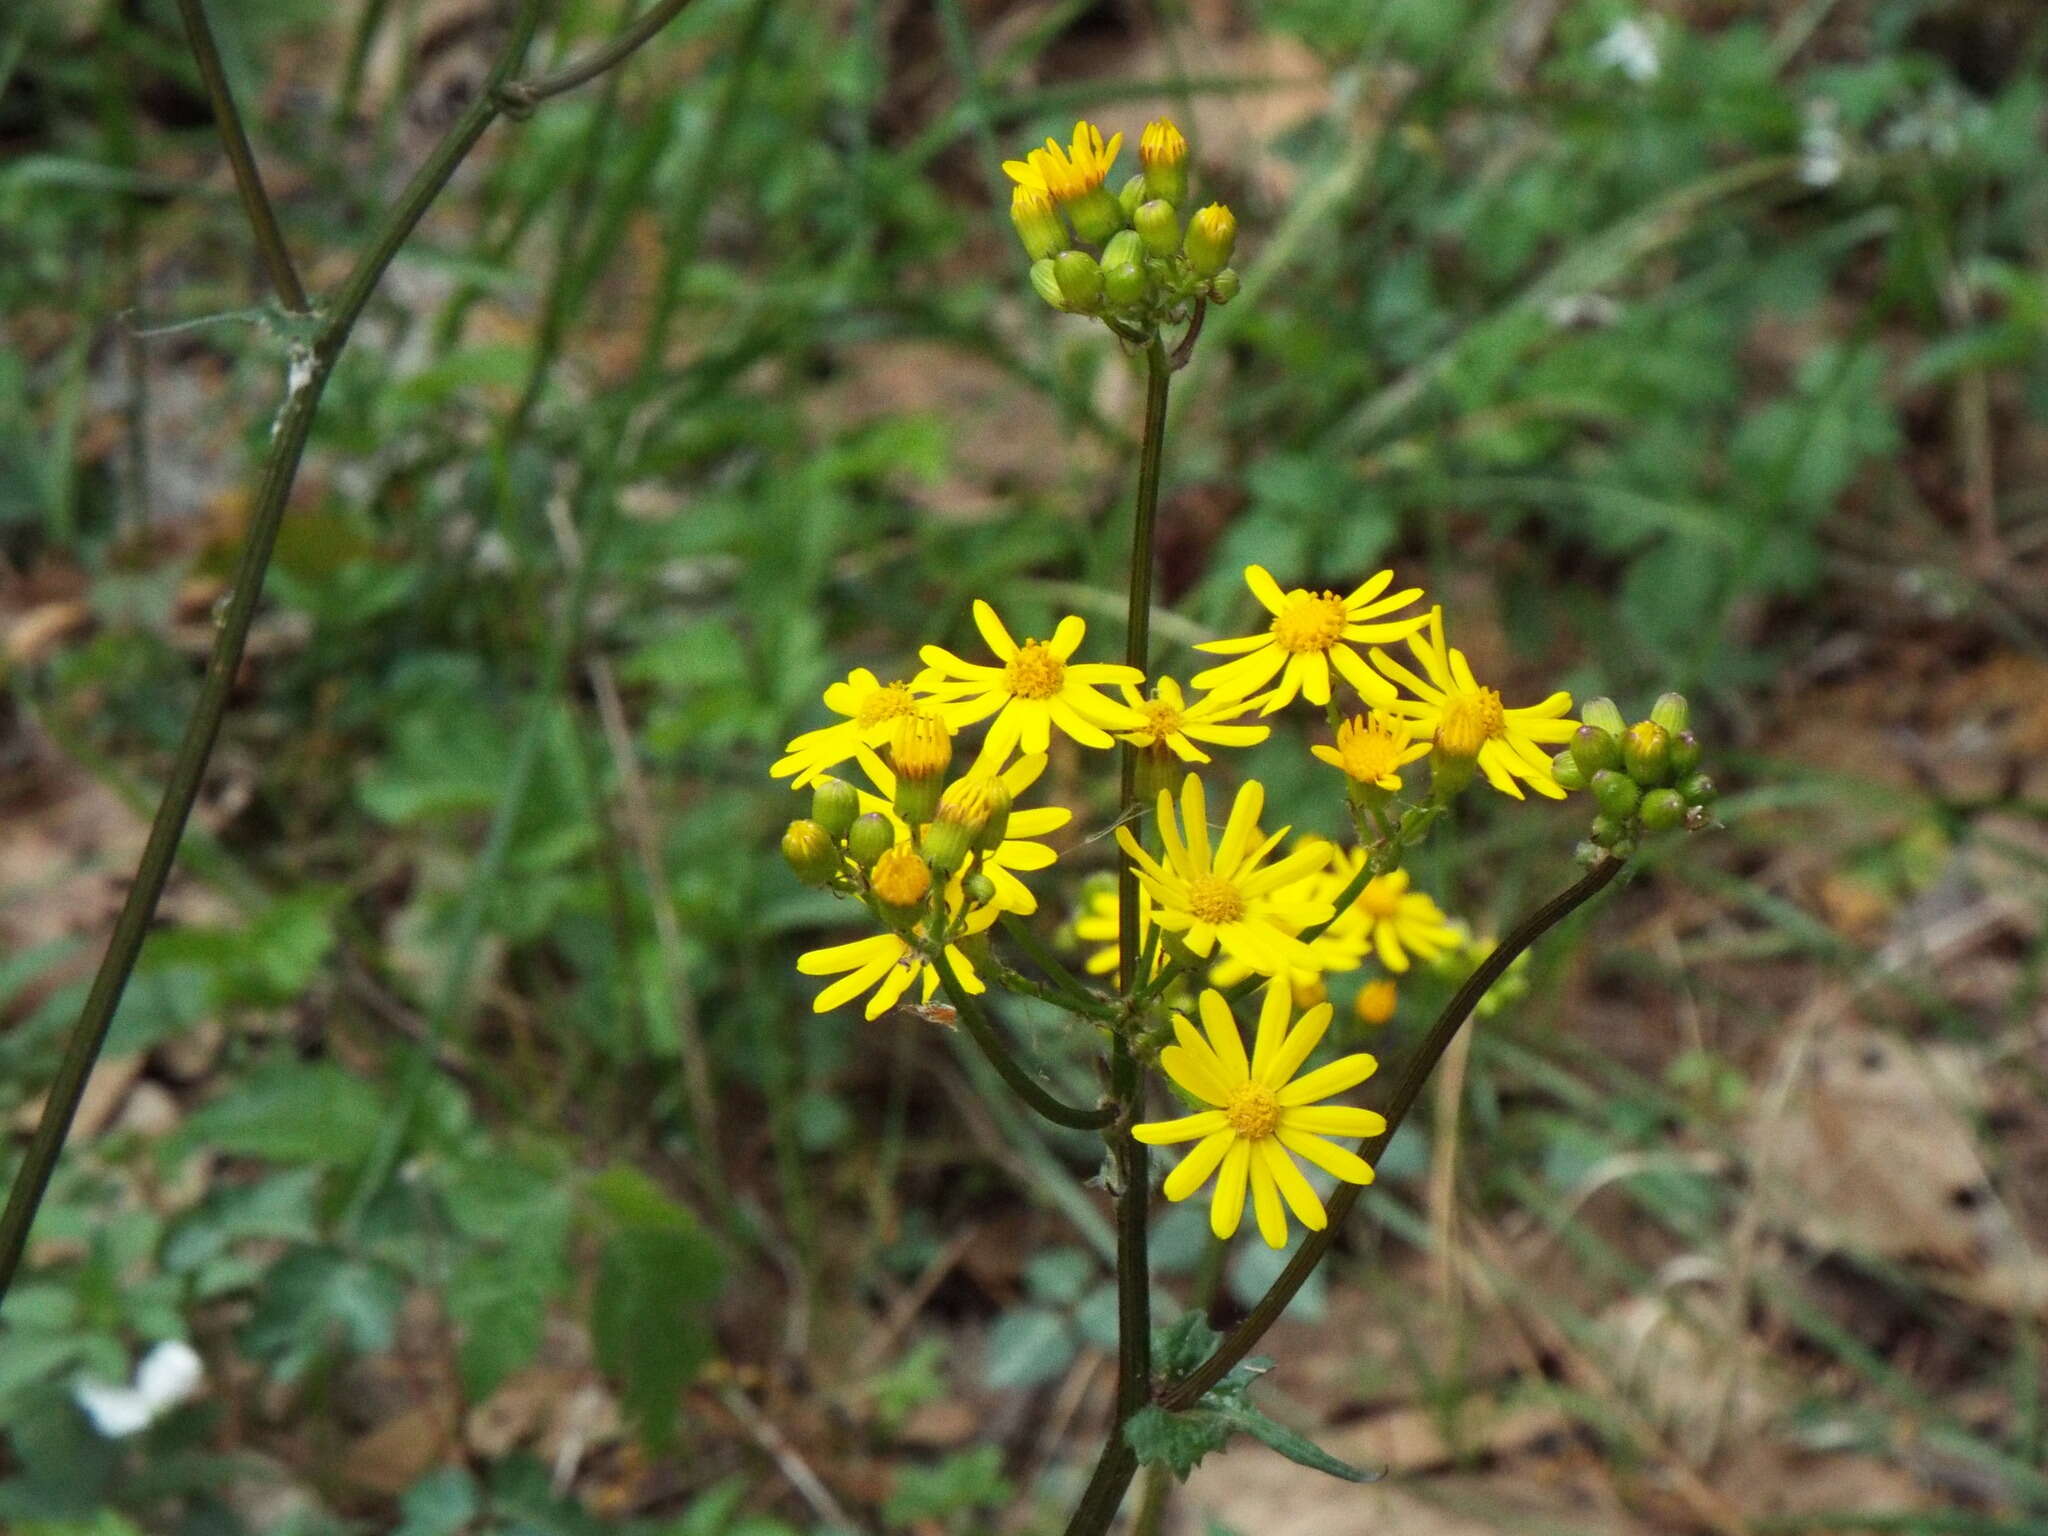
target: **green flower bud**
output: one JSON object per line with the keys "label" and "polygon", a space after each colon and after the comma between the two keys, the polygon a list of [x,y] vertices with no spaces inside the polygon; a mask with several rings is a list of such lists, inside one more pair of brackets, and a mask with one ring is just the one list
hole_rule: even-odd
{"label": "green flower bud", "polygon": [[1675,778],[1683,778],[1692,774],[1698,767],[1702,757],[1702,749],[1696,735],[1689,730],[1677,733],[1672,738],[1670,750],[1672,772]]}
{"label": "green flower bud", "polygon": [[1171,256],[1180,248],[1182,232],[1173,204],[1155,198],[1138,205],[1132,216],[1134,229],[1149,254],[1161,257]]}
{"label": "green flower bud", "polygon": [[896,843],[896,832],[889,820],[879,812],[869,812],[858,817],[849,829],[846,840],[847,852],[862,869],[868,869]]}
{"label": "green flower bud", "polygon": [[1569,790],[1583,790],[1588,787],[1589,777],[1581,767],[1571,751],[1567,749],[1555,754],[1551,761],[1553,776],[1560,787]]}
{"label": "green flower bud", "polygon": [[1143,242],[1135,231],[1126,229],[1118,232],[1105,245],[1099,263],[1105,272],[1114,267],[1128,263],[1135,263],[1143,260],[1144,248]]}
{"label": "green flower bud", "polygon": [[816,781],[813,790],[812,819],[821,825],[834,839],[843,839],[859,813],[859,796],[853,786],[842,780],[827,776]]}
{"label": "green flower bud", "polygon": [[1623,837],[1612,844],[1609,850],[1611,856],[1618,860],[1625,860],[1633,856],[1637,849],[1637,841],[1631,837]]}
{"label": "green flower bud", "polygon": [[993,900],[997,893],[994,882],[981,871],[977,870],[967,875],[962,884],[962,891],[968,903],[973,906],[982,906]]}
{"label": "green flower bud", "polygon": [[1052,198],[1039,188],[1018,185],[1013,191],[1011,214],[1013,225],[1028,255],[1035,261],[1052,257],[1068,244],[1066,233]]}
{"label": "green flower bud", "polygon": [[782,854],[797,878],[807,885],[823,886],[839,871],[840,860],[834,841],[827,829],[814,820],[795,820],[788,825],[781,842]]}
{"label": "green flower bud", "polygon": [[1689,705],[1684,695],[1676,692],[1667,692],[1659,696],[1652,709],[1650,719],[1674,737],[1689,728]]}
{"label": "green flower bud", "polygon": [[1667,784],[1671,773],[1669,733],[1654,722],[1645,720],[1629,728],[1622,738],[1622,760],[1630,776],[1641,786],[1647,788]]}
{"label": "green flower bud", "polygon": [[1234,216],[1226,206],[1218,203],[1203,208],[1189,224],[1185,237],[1185,252],[1191,269],[1200,277],[1213,277],[1230,263],[1238,228]]}
{"label": "green flower bud", "polygon": [[1610,847],[1626,836],[1628,828],[1624,822],[1603,814],[1595,818],[1589,830],[1590,840],[1603,847]]}
{"label": "green flower bud", "polygon": [[1110,306],[1120,308],[1141,304],[1147,296],[1149,286],[1144,271],[1134,262],[1125,262],[1117,266],[1105,268],[1103,276],[1103,294]]}
{"label": "green flower bud", "polygon": [[1626,724],[1618,708],[1610,698],[1597,697],[1584,702],[1581,709],[1581,718],[1584,724],[1594,726],[1618,738],[1625,730]]}
{"label": "green flower bud", "polygon": [[920,841],[919,850],[932,871],[942,876],[951,876],[963,867],[971,850],[973,831],[963,822],[942,816],[927,827]]}
{"label": "green flower bud", "polygon": [[1569,750],[1582,771],[1590,778],[1593,773],[1620,767],[1622,759],[1620,746],[1614,736],[1601,727],[1585,723],[1575,731]]}
{"label": "green flower bud", "polygon": [[1102,285],[1102,271],[1095,258],[1080,250],[1067,250],[1053,259],[1053,266],[1060,293],[1070,309],[1085,312],[1092,311],[1099,302]]}
{"label": "green flower bud", "polygon": [[1147,196],[1144,175],[1136,173],[1126,181],[1119,193],[1118,201],[1127,218],[1134,217],[1137,209],[1143,204]]}
{"label": "green flower bud", "polygon": [[1457,797],[1472,781],[1476,768],[1476,758],[1472,756],[1458,756],[1440,750],[1430,753],[1433,799],[1439,803],[1447,803]]}
{"label": "green flower bud", "polygon": [[1680,794],[1687,804],[1696,806],[1710,804],[1718,798],[1718,788],[1712,779],[1705,774],[1695,773],[1680,781],[1677,787]]}
{"label": "green flower bud", "polygon": [[1056,310],[1066,313],[1068,306],[1058,284],[1054,261],[1049,258],[1036,261],[1030,269],[1030,280],[1034,289],[1045,302]]}
{"label": "green flower bud", "polygon": [[1663,831],[1678,827],[1684,822],[1688,808],[1677,790],[1666,788],[1653,789],[1642,797],[1640,816],[1643,824],[1650,831]]}
{"label": "green flower bud", "polygon": [[1620,772],[1612,770],[1602,770],[1591,776],[1591,788],[1603,814],[1620,821],[1626,821],[1636,814],[1641,798],[1641,791],[1631,778]]}
{"label": "green flower bud", "polygon": [[1144,170],[1143,178],[1150,198],[1177,205],[1185,201],[1188,185],[1187,164],[1189,157],[1189,147],[1183,133],[1168,119],[1159,119],[1148,124],[1141,134],[1139,145],[1139,157]]}
{"label": "green flower bud", "polygon": [[1210,298],[1219,305],[1227,304],[1236,297],[1241,288],[1241,279],[1235,268],[1225,267],[1210,280]]}
{"label": "green flower bud", "polygon": [[1078,236],[1089,243],[1100,245],[1125,226],[1126,214],[1119,200],[1104,188],[1097,187],[1064,206]]}

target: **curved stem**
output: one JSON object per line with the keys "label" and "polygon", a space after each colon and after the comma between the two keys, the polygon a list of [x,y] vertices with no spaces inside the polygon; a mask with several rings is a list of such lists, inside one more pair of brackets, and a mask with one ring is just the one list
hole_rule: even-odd
{"label": "curved stem", "polygon": [[1055,956],[1029,925],[1015,914],[1005,912],[999,919],[1000,925],[1044,974],[1053,987],[1065,997],[1067,1006],[1090,1017],[1105,1018],[1113,1017],[1108,1000],[1091,989]]}
{"label": "curved stem", "polygon": [[934,949],[931,960],[963,1026],[1004,1081],[1029,1107],[1051,1122],[1077,1130],[1103,1130],[1115,1123],[1121,1113],[1119,1106],[1108,1103],[1089,1110],[1066,1104],[1035,1081],[1016,1059],[978,996],[965,990],[943,945]]}
{"label": "curved stem", "polygon": [[268,197],[238,111],[201,0],[178,0],[187,35],[248,220],[270,281],[287,310],[302,314],[308,310],[308,301]]}
{"label": "curved stem", "polygon": [[[1414,1051],[1383,1109],[1385,1129],[1360,1143],[1358,1155],[1373,1163],[1396,1133],[1447,1047],[1483,996],[1510,964],[1541,936],[1611,882],[1624,866],[1624,861],[1609,858],[1593,868],[1575,884],[1527,916],[1509,932],[1451,998]],[[1327,1226],[1310,1236],[1253,1309],[1198,1368],[1160,1395],[1161,1405],[1176,1412],[1192,1407],[1255,1347],[1329,1249],[1342,1222],[1359,1197],[1363,1186],[1345,1184],[1329,1202]]]}
{"label": "curved stem", "polygon": [[540,77],[506,82],[500,87],[500,94],[510,111],[526,111],[546,99],[586,83],[618,65],[655,36],[689,4],[691,0],[663,0],[643,16],[620,30],[611,40],[582,58]]}

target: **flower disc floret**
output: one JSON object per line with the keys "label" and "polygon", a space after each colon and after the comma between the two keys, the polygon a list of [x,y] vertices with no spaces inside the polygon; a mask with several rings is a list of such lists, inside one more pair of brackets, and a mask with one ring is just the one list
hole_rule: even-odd
{"label": "flower disc floret", "polygon": [[1328,1002],[1309,1007],[1290,1028],[1291,992],[1283,979],[1265,989],[1253,1050],[1247,1055],[1239,1028],[1221,992],[1204,990],[1198,1001],[1201,1029],[1180,1013],[1173,1016],[1174,1043],[1160,1051],[1159,1065],[1179,1087],[1206,1108],[1180,1119],[1135,1125],[1131,1134],[1151,1146],[1195,1143],[1162,1183],[1168,1200],[1185,1200],[1214,1177],[1210,1206],[1211,1230],[1221,1239],[1235,1234],[1249,1193],[1260,1235],[1274,1249],[1286,1245],[1289,1213],[1310,1231],[1328,1226],[1327,1212],[1296,1158],[1355,1185],[1373,1182],[1373,1168],[1354,1152],[1328,1139],[1377,1136],[1387,1128],[1384,1118],[1373,1111],[1318,1102],[1367,1080],[1378,1067],[1373,1056],[1357,1052],[1303,1074],[1301,1070],[1326,1033],[1333,1013]]}

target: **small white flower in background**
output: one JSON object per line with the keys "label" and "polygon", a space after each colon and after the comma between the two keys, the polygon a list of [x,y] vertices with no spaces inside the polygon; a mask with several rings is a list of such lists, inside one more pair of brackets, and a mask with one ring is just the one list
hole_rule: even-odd
{"label": "small white flower in background", "polygon": [[73,1388],[74,1399],[92,1421],[99,1434],[110,1439],[126,1438],[145,1429],[165,1413],[196,1395],[204,1379],[203,1361],[187,1342],[170,1339],[154,1346],[138,1365],[132,1387],[80,1380]]}
{"label": "small white flower in background", "polygon": [[1552,325],[1562,329],[1599,329],[1615,324],[1621,317],[1621,307],[1614,299],[1598,293],[1564,294],[1552,299],[1546,307],[1546,314]]}
{"label": "small white flower in background", "polygon": [[1593,57],[1598,64],[1618,71],[1636,84],[1646,84],[1658,78],[1661,70],[1661,61],[1656,38],[1644,23],[1634,18],[1627,18],[1616,23],[1595,47]]}
{"label": "small white flower in background", "polygon": [[1842,176],[1848,147],[1839,126],[1839,109],[1836,103],[1823,97],[1806,102],[1800,141],[1799,179],[1805,185],[1816,188],[1830,187]]}

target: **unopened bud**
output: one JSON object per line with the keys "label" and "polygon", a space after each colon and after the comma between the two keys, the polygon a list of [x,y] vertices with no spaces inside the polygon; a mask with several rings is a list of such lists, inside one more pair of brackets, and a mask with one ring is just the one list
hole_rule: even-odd
{"label": "unopened bud", "polygon": [[1626,723],[1618,708],[1610,698],[1597,697],[1584,702],[1581,708],[1581,719],[1584,724],[1595,727],[1617,737],[1626,730]]}
{"label": "unopened bud", "polygon": [[782,854],[797,878],[808,885],[823,886],[838,872],[840,863],[838,852],[831,834],[816,821],[799,819],[789,823],[781,842]]}
{"label": "unopened bud", "polygon": [[1569,748],[1555,754],[1551,761],[1553,776],[1560,787],[1569,790],[1584,790],[1589,786],[1589,778]]}
{"label": "unopened bud", "polygon": [[1040,188],[1020,185],[1013,190],[1011,213],[1013,225],[1028,255],[1035,261],[1054,256],[1068,244],[1067,236],[1052,198]]}
{"label": "unopened bud", "polygon": [[1691,775],[1698,767],[1703,754],[1697,735],[1688,730],[1673,734],[1670,747],[1671,766],[1674,777],[1683,778]]}
{"label": "unopened bud", "polygon": [[1640,815],[1644,827],[1652,831],[1664,831],[1678,827],[1683,823],[1688,808],[1682,796],[1674,789],[1658,788],[1650,791],[1642,797]]}
{"label": "unopened bud", "polygon": [[935,714],[912,713],[900,716],[895,724],[891,749],[892,764],[897,778],[894,805],[899,818],[913,826],[929,821],[936,811],[944,773],[952,760],[950,730]]}
{"label": "unopened bud", "polygon": [[1631,778],[1646,789],[1668,783],[1671,773],[1670,736],[1663,727],[1652,721],[1642,721],[1629,728],[1622,740],[1623,762]]}
{"label": "unopened bud", "polygon": [[1354,1014],[1360,1024],[1368,1028],[1376,1028],[1384,1025],[1393,1018],[1398,1002],[1398,988],[1391,979],[1381,978],[1368,983],[1359,990],[1354,1005]]}
{"label": "unopened bud", "polygon": [[1625,774],[1612,770],[1602,770],[1591,777],[1590,785],[1602,813],[1623,822],[1635,815],[1641,800],[1641,791],[1632,779]]}
{"label": "unopened bud", "polygon": [[1621,746],[1615,736],[1602,727],[1588,723],[1580,726],[1573,735],[1569,749],[1572,756],[1589,780],[1593,774],[1606,770],[1618,769],[1622,762]]}
{"label": "unopened bud", "polygon": [[1127,219],[1133,217],[1137,209],[1143,204],[1147,197],[1145,179],[1142,174],[1136,174],[1129,178],[1120,190],[1118,201]]}
{"label": "unopened bud", "polygon": [[878,812],[868,812],[855,819],[846,837],[847,852],[862,869],[869,869],[896,843],[896,831],[887,818]]}
{"label": "unopened bud", "polygon": [[1433,799],[1440,803],[1449,803],[1472,782],[1476,768],[1476,755],[1455,755],[1438,749],[1430,754]]}
{"label": "unopened bud", "polygon": [[1059,291],[1068,308],[1083,312],[1092,311],[1097,305],[1101,295],[1102,275],[1100,267],[1095,258],[1080,250],[1068,250],[1053,258],[1053,268]]}
{"label": "unopened bud", "polygon": [[1211,299],[1220,306],[1226,304],[1236,297],[1241,288],[1241,278],[1234,267],[1225,267],[1211,278],[1209,286]]}
{"label": "unopened bud", "polygon": [[1083,240],[1093,244],[1102,244],[1126,224],[1126,212],[1119,199],[1104,188],[1098,186],[1065,206],[1077,235]]}
{"label": "unopened bud", "polygon": [[941,816],[926,827],[920,839],[919,849],[931,870],[944,877],[949,877],[963,868],[971,850],[973,833],[963,822],[947,818],[942,812]]}
{"label": "unopened bud", "polygon": [[1189,148],[1186,138],[1174,123],[1165,118],[1147,124],[1140,137],[1138,151],[1148,195],[1154,199],[1176,205],[1185,202],[1188,184],[1187,167]]}
{"label": "unopened bud", "polygon": [[1031,283],[1035,291],[1050,307],[1065,313],[1068,307],[1057,281],[1054,261],[1048,258],[1034,262],[1029,273]]}
{"label": "unopened bud", "polygon": [[1589,831],[1590,840],[1603,847],[1610,847],[1626,836],[1628,828],[1625,823],[1613,817],[1603,814],[1595,817]]}
{"label": "unopened bud", "polygon": [[1141,261],[1144,253],[1143,242],[1135,231],[1127,229],[1120,231],[1109,240],[1103,250],[1099,263],[1105,272],[1117,266]]}
{"label": "unopened bud", "polygon": [[1676,692],[1666,692],[1659,697],[1651,710],[1650,719],[1674,737],[1689,728],[1689,705],[1684,695]]}
{"label": "unopened bud", "polygon": [[1142,303],[1148,293],[1148,282],[1142,269],[1135,262],[1125,262],[1119,265],[1105,268],[1103,276],[1103,296],[1111,307],[1125,308]]}
{"label": "unopened bud", "polygon": [[1172,204],[1156,198],[1141,204],[1133,214],[1134,231],[1150,254],[1162,257],[1171,256],[1180,246],[1182,233],[1177,215]]}
{"label": "unopened bud", "polygon": [[1695,773],[1680,781],[1676,788],[1688,805],[1709,805],[1719,797],[1718,787],[1708,775]]}
{"label": "unopened bud", "polygon": [[968,874],[962,882],[962,892],[967,902],[973,906],[982,906],[995,899],[997,892],[994,882],[979,869]]}
{"label": "unopened bud", "polygon": [[932,884],[931,868],[908,843],[895,845],[878,859],[870,875],[870,890],[885,907],[901,912],[913,910],[921,906],[929,895]]}
{"label": "unopened bud", "polygon": [[828,776],[816,781],[813,791],[812,819],[823,827],[834,839],[843,838],[859,813],[859,795],[853,786],[842,780]]}
{"label": "unopened bud", "polygon": [[1224,204],[1210,204],[1196,214],[1185,234],[1185,250],[1190,267],[1198,276],[1213,277],[1229,265],[1238,229],[1234,216]]}

